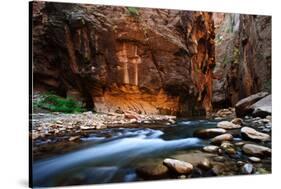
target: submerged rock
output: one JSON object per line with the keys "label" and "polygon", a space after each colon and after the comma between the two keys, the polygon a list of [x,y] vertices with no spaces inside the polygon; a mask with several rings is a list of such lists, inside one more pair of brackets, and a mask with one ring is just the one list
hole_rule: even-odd
{"label": "submerged rock", "polygon": [[219,122],[217,125],[217,127],[225,129],[234,129],[241,128],[241,125],[235,124],[231,122],[227,121],[221,121],[223,122]]}
{"label": "submerged rock", "polygon": [[226,133],[226,130],[221,128],[210,128],[208,129],[201,129],[194,132],[194,136],[201,138],[210,138]]}
{"label": "submerged rock", "polygon": [[136,170],[137,174],[141,177],[147,179],[154,179],[166,177],[168,173],[168,168],[162,164],[159,164],[155,165],[147,165],[139,167]]}
{"label": "submerged rock", "polygon": [[163,163],[165,165],[170,169],[175,172],[179,174],[189,174],[191,173],[193,169],[193,165],[187,162],[174,159],[173,159],[168,158],[164,160]]}
{"label": "submerged rock", "polygon": [[225,133],[227,134],[224,134],[217,136],[216,137],[211,139],[211,143],[214,144],[220,144],[224,141],[229,141],[233,140],[233,136],[231,134]]}
{"label": "submerged rock", "polygon": [[220,162],[224,162],[225,161],[225,157],[223,156],[217,156],[212,159],[215,161]]}
{"label": "submerged rock", "polygon": [[242,148],[243,152],[250,155],[257,156],[270,156],[271,154],[271,149],[267,147],[254,144],[245,144]]}
{"label": "submerged rock", "polygon": [[270,135],[256,131],[255,129],[248,127],[243,127],[241,130],[241,134],[243,138],[247,139],[256,140],[262,141],[266,141],[270,140]]}

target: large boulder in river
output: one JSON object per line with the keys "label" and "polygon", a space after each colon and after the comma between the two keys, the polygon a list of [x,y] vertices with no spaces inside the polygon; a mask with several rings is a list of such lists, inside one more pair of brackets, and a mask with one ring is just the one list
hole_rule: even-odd
{"label": "large boulder in river", "polygon": [[224,141],[229,141],[233,140],[233,136],[231,134],[225,133],[227,134],[223,134],[215,137],[211,139],[211,143],[214,144],[220,144]]}
{"label": "large boulder in river", "polygon": [[244,116],[252,113],[253,111],[251,107],[251,105],[252,105],[261,99],[268,95],[268,92],[259,92],[259,93],[249,96],[243,99],[242,99],[236,103],[235,108],[236,115],[239,117],[244,117]]}
{"label": "large boulder in river", "polygon": [[193,135],[196,137],[203,138],[212,138],[219,135],[226,133],[226,130],[221,128],[207,128],[209,129],[204,129],[196,130]]}
{"label": "large boulder in river", "polygon": [[261,141],[266,141],[270,140],[270,135],[256,131],[255,129],[248,127],[243,127],[241,130],[241,134],[244,139],[256,140]]}
{"label": "large boulder in river", "polygon": [[272,114],[272,96],[270,95],[267,96],[258,101],[249,108],[253,110],[253,111],[252,115],[256,117],[263,117],[263,118],[267,116]]}
{"label": "large boulder in river", "polygon": [[167,166],[168,168],[174,172],[178,173],[179,174],[189,174],[191,173],[193,169],[193,165],[187,162],[174,159],[172,159],[168,158],[164,160],[163,164]]}
{"label": "large boulder in river", "polygon": [[243,152],[249,155],[258,156],[270,156],[272,151],[271,150],[271,149],[267,147],[254,144],[245,144],[242,148]]}
{"label": "large boulder in river", "polygon": [[218,123],[217,126],[217,127],[225,129],[234,129],[241,128],[241,125],[235,124],[231,122],[227,121],[222,121]]}

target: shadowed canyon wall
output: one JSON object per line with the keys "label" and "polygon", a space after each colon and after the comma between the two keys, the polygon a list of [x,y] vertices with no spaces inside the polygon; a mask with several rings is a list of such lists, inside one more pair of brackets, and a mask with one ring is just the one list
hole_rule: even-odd
{"label": "shadowed canyon wall", "polygon": [[197,115],[212,111],[212,93],[213,69],[215,65],[215,41],[214,25],[211,13],[155,9],[142,9],[134,8],[56,3],[33,2],[33,66],[34,90],[51,90],[63,96],[73,96],[84,101],[88,108],[101,112],[121,110],[130,110],[140,113],[186,115]]}
{"label": "shadowed canyon wall", "polygon": [[213,90],[212,103],[215,108],[219,108],[231,106],[234,106],[237,101],[250,95],[262,91],[266,91],[271,93],[271,16],[244,15],[240,14],[234,14],[214,13],[213,15],[215,26],[216,40],[215,38],[216,48],[216,66],[213,72],[214,76],[213,85]]}

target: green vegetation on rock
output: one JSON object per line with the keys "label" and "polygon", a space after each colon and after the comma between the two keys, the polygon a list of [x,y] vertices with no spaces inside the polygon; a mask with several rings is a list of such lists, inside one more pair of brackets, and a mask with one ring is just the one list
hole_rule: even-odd
{"label": "green vegetation on rock", "polygon": [[33,102],[34,107],[38,107],[44,109],[54,112],[75,113],[77,113],[85,111],[85,110],[82,103],[71,98],[70,97],[66,98],[61,97],[56,95],[52,93],[46,93],[42,95],[41,96],[37,101]]}
{"label": "green vegetation on rock", "polygon": [[133,16],[138,16],[139,15],[138,8],[132,7],[127,7],[127,9],[130,15]]}

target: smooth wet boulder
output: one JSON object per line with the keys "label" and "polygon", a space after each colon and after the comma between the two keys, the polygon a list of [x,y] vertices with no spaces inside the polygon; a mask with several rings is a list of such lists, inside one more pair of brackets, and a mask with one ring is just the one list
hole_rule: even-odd
{"label": "smooth wet boulder", "polygon": [[219,135],[226,133],[226,130],[221,128],[210,128],[206,129],[203,129],[197,130],[194,132],[194,136],[196,137],[203,138],[212,138]]}
{"label": "smooth wet boulder", "polygon": [[259,132],[252,128],[248,127],[245,127],[241,128],[241,134],[242,138],[247,139],[253,140],[264,141],[269,141],[270,139],[270,135],[260,132]]}
{"label": "smooth wet boulder", "polygon": [[137,174],[141,177],[145,179],[156,179],[163,178],[167,177],[168,173],[168,169],[165,165],[161,164],[158,164],[154,165],[147,165],[141,166],[136,169]]}
{"label": "smooth wet boulder", "polygon": [[222,121],[218,123],[217,126],[217,127],[225,129],[234,129],[241,128],[241,125],[235,124],[231,122],[227,121]]}
{"label": "smooth wet boulder", "polygon": [[235,110],[237,117],[243,117],[252,113],[253,111],[253,109],[251,109],[251,105],[252,105],[261,99],[268,95],[268,92],[259,92],[259,93],[249,96],[237,102],[235,106]]}
{"label": "smooth wet boulder", "polygon": [[187,162],[174,159],[172,159],[168,158],[164,160],[163,163],[166,166],[171,170],[174,172],[178,173],[179,174],[189,174],[191,173],[193,169],[193,165]]}
{"label": "smooth wet boulder", "polygon": [[203,151],[210,153],[217,153],[219,148],[219,147],[214,145],[211,145],[203,147]]}
{"label": "smooth wet boulder", "polygon": [[265,118],[267,116],[272,114],[272,97],[273,96],[269,95],[265,97],[255,103],[249,108],[253,110],[252,116],[253,115],[255,117],[260,117]]}
{"label": "smooth wet boulder", "polygon": [[231,134],[225,133],[227,134],[223,134],[215,137],[211,139],[211,143],[214,144],[220,145],[223,141],[229,141],[233,140],[233,136]]}
{"label": "smooth wet boulder", "polygon": [[267,147],[254,144],[245,144],[242,148],[243,152],[246,154],[254,156],[270,156],[272,151],[271,149]]}

